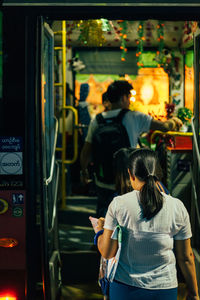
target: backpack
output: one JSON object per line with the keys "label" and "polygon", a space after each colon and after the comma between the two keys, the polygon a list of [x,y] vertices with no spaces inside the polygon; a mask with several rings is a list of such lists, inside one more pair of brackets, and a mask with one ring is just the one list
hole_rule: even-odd
{"label": "backpack", "polygon": [[94,168],[98,181],[108,184],[113,184],[115,180],[113,169],[113,154],[121,148],[130,146],[130,141],[126,129],[122,123],[123,116],[130,110],[126,109],[122,109],[119,114],[115,117],[111,118],[104,118],[101,113],[96,116],[96,121],[97,119],[98,126],[94,133],[92,142],[93,156]]}

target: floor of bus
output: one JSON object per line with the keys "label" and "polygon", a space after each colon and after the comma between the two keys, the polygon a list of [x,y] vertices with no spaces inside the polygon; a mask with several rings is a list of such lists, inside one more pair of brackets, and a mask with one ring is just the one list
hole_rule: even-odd
{"label": "floor of bus", "polygon": [[[89,283],[81,284],[75,284],[71,285],[63,286],[62,291],[62,295],[60,300],[94,300],[103,299],[103,297],[96,283],[97,282],[87,282]],[[178,295],[177,300],[186,300],[186,289],[184,284],[179,284],[178,291]]]}
{"label": "floor of bus", "polygon": [[62,287],[62,293],[61,300],[94,300],[103,299],[100,289],[97,284],[96,279],[95,281],[86,283],[74,284],[67,285]]}
{"label": "floor of bus", "polygon": [[[96,207],[96,196],[79,196],[75,195],[67,198],[67,202],[66,209],[59,211],[59,232],[60,246],[62,265],[62,295],[60,300],[94,300],[103,299],[100,288],[97,281],[98,277],[99,260],[100,256],[93,243],[94,232],[88,219],[90,215],[94,216]],[[179,284],[178,300],[186,300],[186,290],[184,284]]]}
{"label": "floor of bus", "polygon": [[93,245],[94,232],[89,219],[90,215],[95,216],[96,204],[96,196],[85,196],[75,195],[66,198],[66,208],[59,211],[59,235],[62,266],[62,293],[61,300],[92,300],[103,299],[100,288],[98,284],[98,272],[100,256],[95,245]]}

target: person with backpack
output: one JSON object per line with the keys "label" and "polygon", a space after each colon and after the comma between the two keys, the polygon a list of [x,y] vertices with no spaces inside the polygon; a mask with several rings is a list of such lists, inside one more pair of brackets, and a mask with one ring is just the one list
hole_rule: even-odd
{"label": "person with backpack", "polygon": [[112,200],[115,193],[115,189],[113,169],[113,154],[122,147],[137,147],[138,139],[141,134],[150,130],[160,130],[165,132],[171,130],[177,130],[183,124],[178,118],[174,117],[164,122],[159,121],[146,114],[136,111],[130,111],[129,108],[132,86],[127,80],[117,80],[110,84],[106,92],[107,98],[110,103],[110,110],[104,112],[96,116],[90,123],[84,145],[80,155],[81,169],[81,177],[82,183],[87,183],[89,179],[87,167],[92,161],[94,164],[96,189],[97,195],[97,204],[96,217],[104,217],[107,210],[108,206]]}

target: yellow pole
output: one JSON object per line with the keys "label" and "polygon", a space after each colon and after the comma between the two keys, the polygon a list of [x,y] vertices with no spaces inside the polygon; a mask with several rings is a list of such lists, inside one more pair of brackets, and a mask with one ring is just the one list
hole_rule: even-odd
{"label": "yellow pole", "polygon": [[66,111],[64,108],[66,104],[66,21],[62,21],[62,85],[63,83],[62,90],[62,100],[63,98],[62,105],[62,122],[63,126],[62,135],[62,202],[61,206],[63,210],[66,206],[66,182],[65,163],[64,163],[66,159],[66,140],[65,125]]}

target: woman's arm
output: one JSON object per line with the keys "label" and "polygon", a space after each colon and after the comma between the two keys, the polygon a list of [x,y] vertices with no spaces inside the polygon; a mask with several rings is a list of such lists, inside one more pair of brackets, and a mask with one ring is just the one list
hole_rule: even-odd
{"label": "woman's arm", "polygon": [[190,239],[186,239],[188,240],[175,240],[175,251],[177,260],[186,282],[188,290],[188,297],[187,299],[195,300],[199,300],[198,289],[196,276],[196,272],[193,253],[191,246]]}
{"label": "woman's arm", "polygon": [[[118,240],[111,239],[112,234],[113,232],[112,230],[104,229],[104,230],[103,234],[98,237],[98,249],[101,254],[105,259],[109,259],[115,256],[117,252],[118,246]],[[98,230],[102,230],[104,225],[104,218],[100,218],[98,221]]]}

